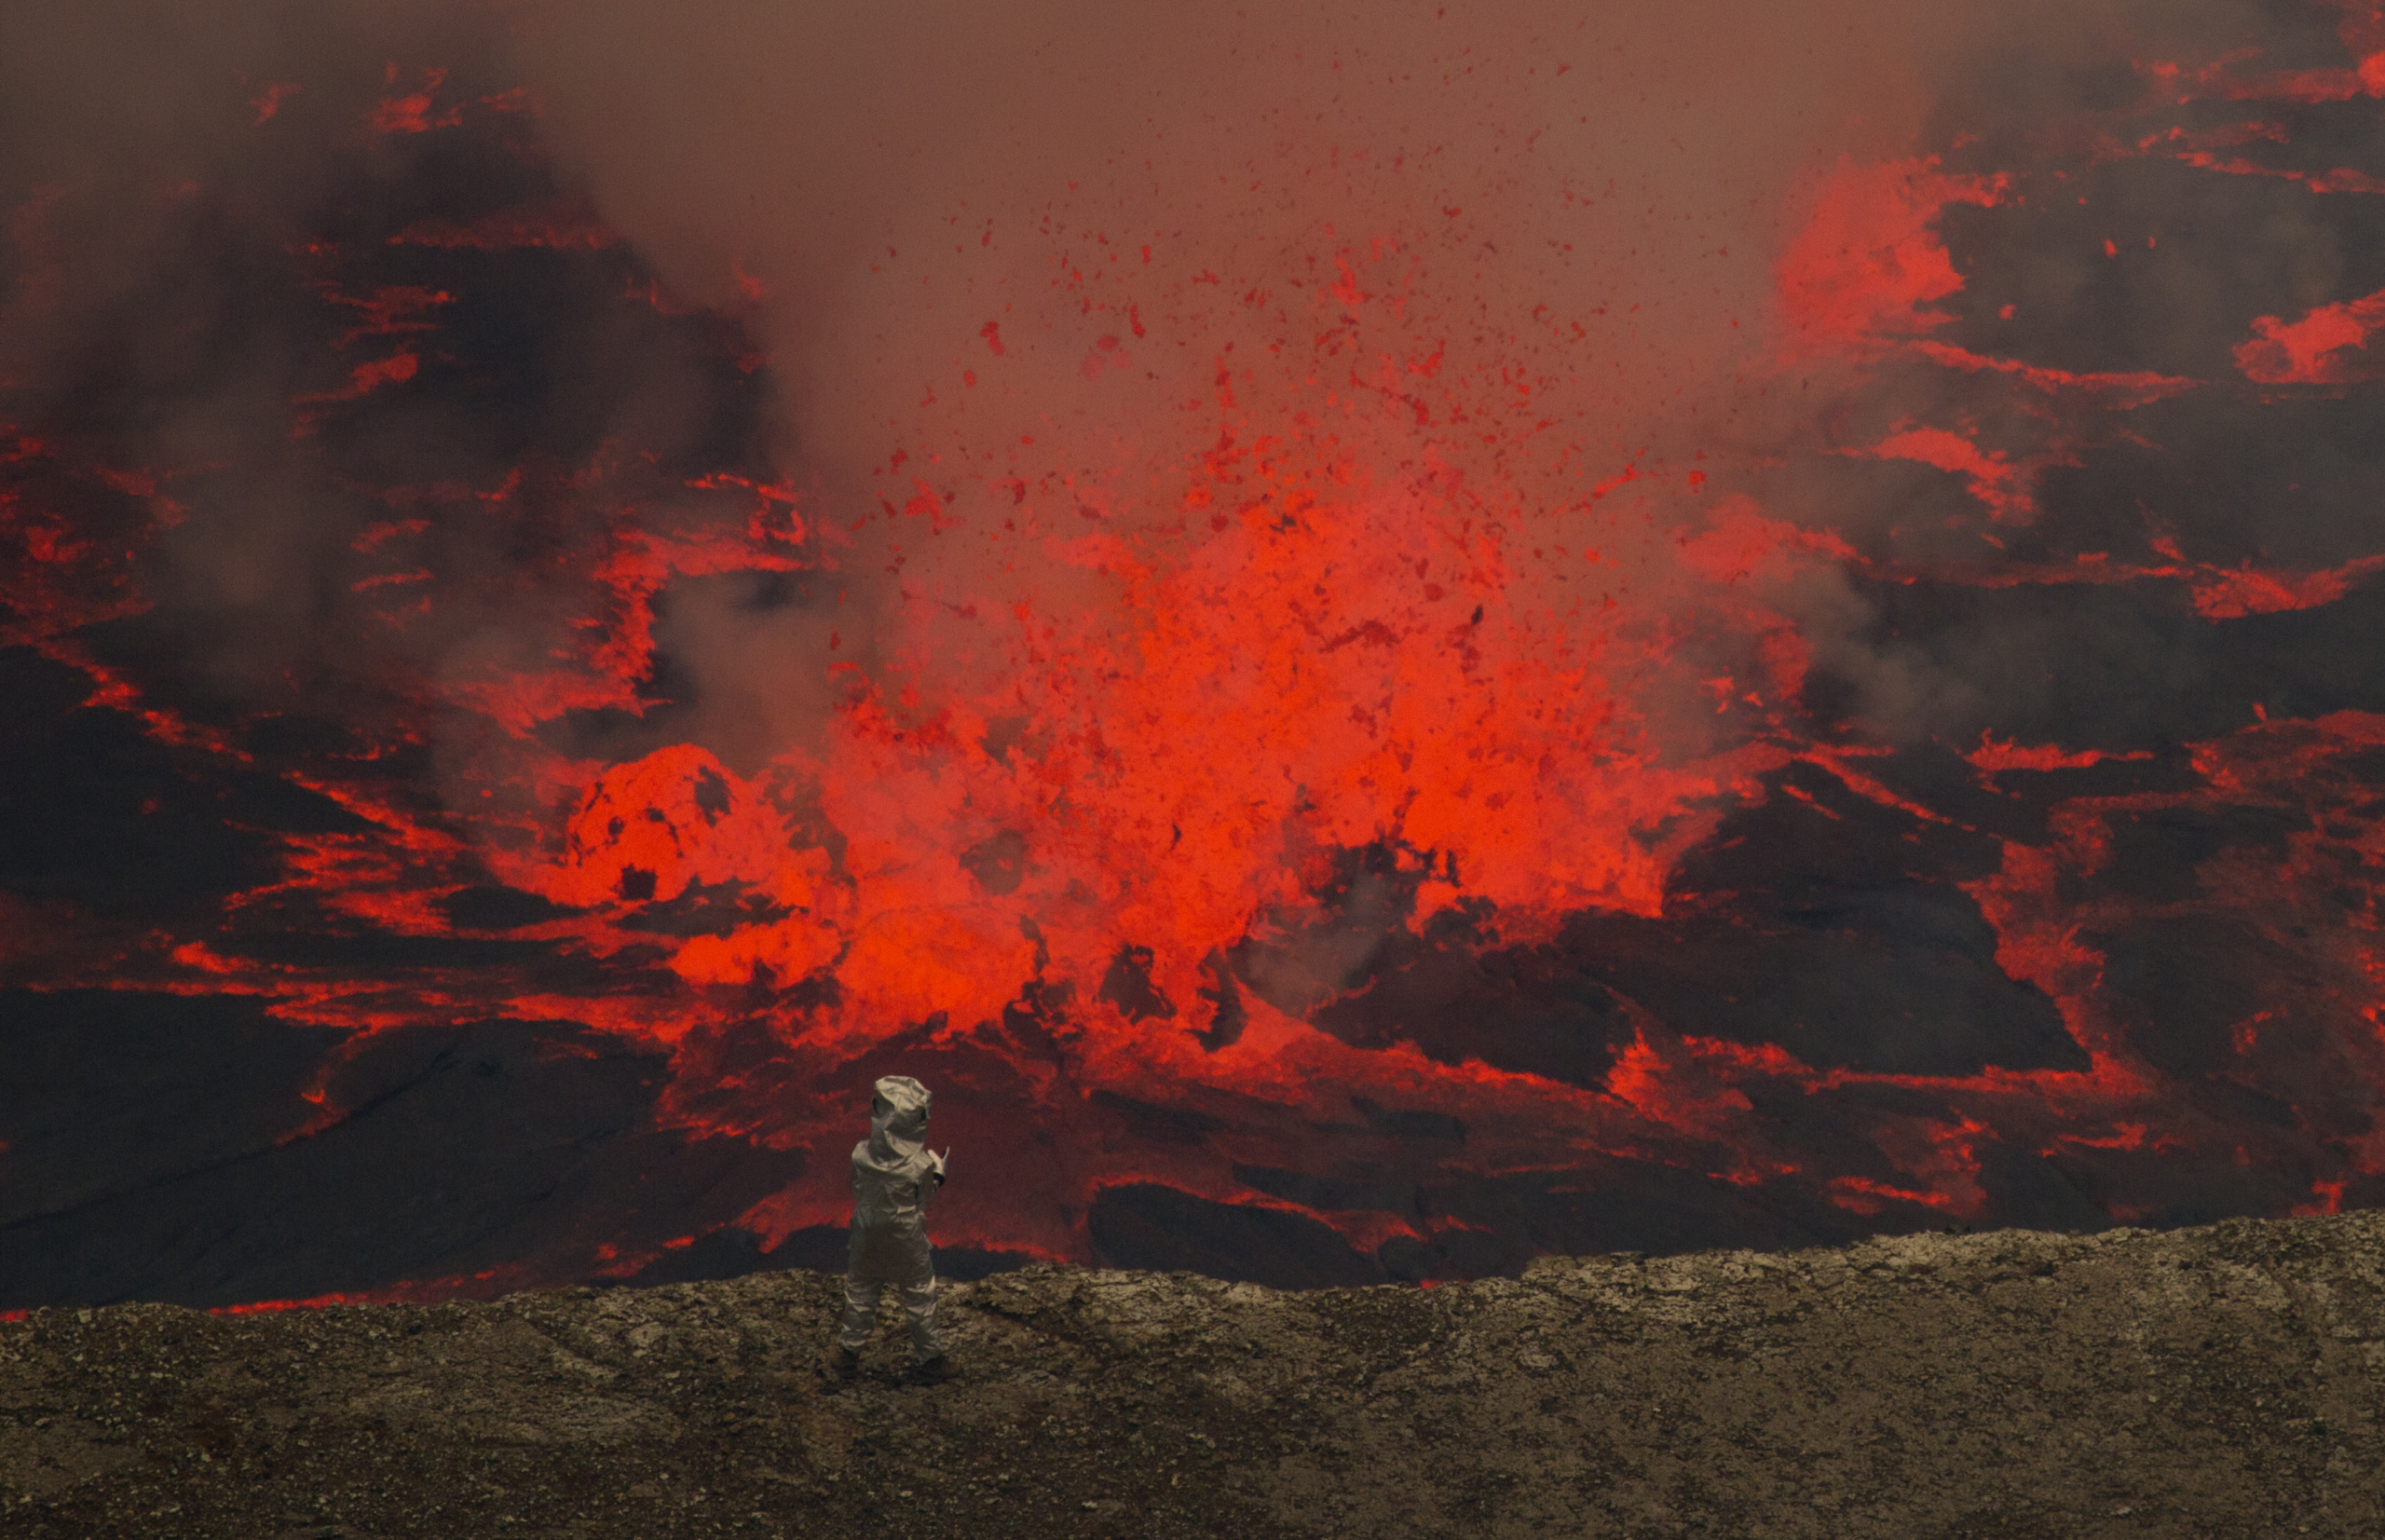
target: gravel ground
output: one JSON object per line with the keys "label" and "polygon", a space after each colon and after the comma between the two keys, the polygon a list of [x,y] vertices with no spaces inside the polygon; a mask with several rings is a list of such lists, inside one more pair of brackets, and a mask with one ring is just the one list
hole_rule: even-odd
{"label": "gravel ground", "polygon": [[646,1289],[575,1289],[434,1307],[380,1306],[221,1317],[159,1305],[44,1311],[0,1329],[0,1535],[307,1537],[803,1535],[1266,1537],[1331,1535],[2255,1536],[2385,1534],[2385,1212],[2157,1233],[1917,1235],[1818,1252],[1538,1261],[1521,1280],[1290,1293],[1194,1277],[1039,1268],[945,1288],[959,1379],[914,1384],[893,1306],[856,1383],[825,1382],[815,1370],[836,1308],[837,1280],[800,1272]]}

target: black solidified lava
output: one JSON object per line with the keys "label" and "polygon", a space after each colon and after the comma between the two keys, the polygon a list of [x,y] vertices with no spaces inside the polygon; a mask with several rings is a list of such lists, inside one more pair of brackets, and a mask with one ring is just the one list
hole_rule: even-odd
{"label": "black solidified lava", "polygon": [[[474,1275],[518,1267],[525,1256],[592,1251],[627,1219],[650,1245],[723,1224],[796,1175],[800,1156],[655,1129],[651,1113],[662,1067],[659,1056],[569,1024],[503,1022],[394,1030],[344,1052],[337,1034],[268,1021],[252,999],[211,1000],[102,990],[56,994],[0,993],[13,1073],[0,1081],[0,1131],[10,1170],[0,1223],[0,1309],[139,1299],[207,1306],[363,1290],[411,1278],[470,1288]],[[309,1085],[330,1111],[310,1121]]]}

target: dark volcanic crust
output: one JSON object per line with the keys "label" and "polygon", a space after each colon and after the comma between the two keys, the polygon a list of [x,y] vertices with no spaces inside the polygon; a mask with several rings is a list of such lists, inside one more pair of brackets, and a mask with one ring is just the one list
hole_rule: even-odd
{"label": "dark volcanic crust", "polygon": [[946,1289],[960,1379],[937,1387],[903,1383],[893,1320],[853,1386],[825,1385],[813,1370],[834,1308],[836,1279],[797,1272],[658,1288],[525,1294],[490,1303],[346,1308],[219,1318],[163,1305],[43,1312],[0,1329],[0,1534],[70,1536],[666,1536],[722,1533],[960,1536],[1624,1535],[1943,1536],[2376,1534],[2385,1524],[2385,1212],[2157,1233],[1905,1236],[1828,1252],[1538,1261],[1520,1281],[1288,1293],[1187,1276],[1035,1268]]}

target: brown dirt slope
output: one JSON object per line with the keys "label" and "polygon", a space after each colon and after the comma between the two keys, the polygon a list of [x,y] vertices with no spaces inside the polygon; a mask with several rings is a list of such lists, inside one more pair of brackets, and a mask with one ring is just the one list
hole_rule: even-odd
{"label": "brown dirt slope", "polygon": [[946,1291],[961,1378],[938,1386],[907,1383],[893,1314],[856,1383],[825,1383],[813,1370],[834,1310],[835,1279],[796,1273],[643,1290],[566,1290],[470,1304],[349,1308],[223,1318],[159,1305],[43,1312],[0,1329],[0,1535],[96,1536],[1234,1536],[1387,1535],[2210,1536],[2385,1534],[2385,1212],[2156,1233],[1921,1235],[1799,1254],[1542,1260],[1520,1281],[1287,1294],[1189,1276],[1034,1269]]}

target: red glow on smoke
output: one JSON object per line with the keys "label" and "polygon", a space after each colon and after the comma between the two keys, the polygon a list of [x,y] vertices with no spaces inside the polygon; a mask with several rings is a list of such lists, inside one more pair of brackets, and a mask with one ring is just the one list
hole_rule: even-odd
{"label": "red glow on smoke", "polygon": [[254,126],[262,126],[275,116],[283,101],[300,89],[294,82],[274,82],[266,84],[250,103],[256,114],[252,121]]}
{"label": "red glow on smoke", "polygon": [[415,377],[420,361],[416,354],[402,352],[380,360],[371,361],[353,367],[349,385],[346,388],[307,399],[327,401],[355,399],[385,384],[401,384]]}
{"label": "red glow on smoke", "polygon": [[[435,113],[434,101],[449,72],[436,67],[421,72],[421,89],[408,94],[384,99],[374,111],[371,121],[375,130],[386,134],[416,134],[456,126],[462,121],[462,108],[454,104]],[[388,79],[393,85],[401,73],[393,63],[388,71]]]}
{"label": "red glow on smoke", "polygon": [[2364,359],[2369,338],[2385,323],[2385,291],[2360,299],[2316,307],[2291,323],[2270,315],[2254,320],[2255,338],[2235,348],[2235,361],[2247,377],[2264,384],[2349,384],[2378,377],[2379,371]]}
{"label": "red glow on smoke", "polygon": [[1963,287],[1933,221],[1952,202],[1993,207],[2006,193],[2005,178],[1945,174],[1930,157],[1862,167],[1844,161],[1815,193],[1810,221],[1785,252],[1779,267],[1780,295],[1800,347],[1812,350],[1872,344],[1877,339],[1922,334],[1943,324],[1945,314],[1925,307]]}
{"label": "red glow on smoke", "polygon": [[2218,620],[2321,606],[2341,599],[2352,587],[2385,566],[2385,557],[2365,557],[2337,568],[2308,573],[2263,572],[2247,567],[2237,571],[2215,573],[2194,584],[2193,600],[2196,609],[2207,619]]}
{"label": "red glow on smoke", "polygon": [[1868,448],[1847,453],[1919,462],[1963,477],[1972,492],[1999,521],[2026,522],[2035,515],[2034,500],[2024,489],[2023,468],[2010,462],[2002,451],[1983,451],[1974,442],[1945,429],[1927,427],[1906,429]]}
{"label": "red glow on smoke", "polygon": [[2201,382],[2196,379],[2165,375],[2147,371],[2113,373],[2081,372],[2028,364],[2017,360],[1992,358],[1934,341],[1921,341],[1911,345],[1915,353],[1933,362],[1968,373],[1991,372],[2021,380],[2046,394],[2080,394],[2116,409],[2124,410],[2146,404],[2196,388]]}
{"label": "red glow on smoke", "polygon": [[2115,754],[2095,750],[2070,751],[2052,744],[2032,745],[1996,742],[1990,733],[1983,732],[1981,745],[1964,756],[1978,769],[1990,772],[2017,770],[2048,770],[2088,768],[2105,761],[2150,758],[2146,751]]}

